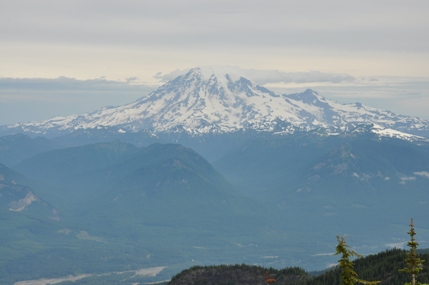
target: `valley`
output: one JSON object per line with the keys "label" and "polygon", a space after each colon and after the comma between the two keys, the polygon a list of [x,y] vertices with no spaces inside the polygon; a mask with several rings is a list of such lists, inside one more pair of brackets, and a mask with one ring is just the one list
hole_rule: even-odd
{"label": "valley", "polygon": [[[71,282],[75,283],[81,279],[96,278],[101,279],[106,277],[111,280],[119,275],[124,280],[132,278],[136,276],[155,276],[159,274],[165,267],[155,267],[153,268],[145,268],[134,271],[116,272],[112,272],[106,273],[96,276],[88,274],[84,274],[76,276],[70,276],[52,279],[46,279],[32,280],[16,282],[15,285],[39,285],[60,284],[66,282]],[[126,277],[123,275],[131,275]]]}
{"label": "valley", "polygon": [[[52,268],[60,268],[63,275],[99,274],[108,270],[124,271],[140,266],[167,266],[168,271],[152,280],[167,280],[167,274],[195,265],[248,263],[280,268],[298,266],[311,270],[320,270],[336,262],[331,253],[335,242],[333,234],[348,234],[354,239],[353,247],[365,254],[373,254],[388,248],[390,244],[403,245],[407,239],[404,233],[409,215],[424,224],[429,193],[425,190],[429,179],[424,175],[429,167],[429,150],[428,146],[392,139],[374,140],[374,134],[345,137],[292,136],[271,138],[258,136],[214,162],[215,168],[196,152],[177,144],[153,144],[146,147],[137,147],[121,142],[101,143],[48,151],[26,159],[13,167],[25,175],[19,174],[4,166],[2,172],[3,177],[2,198],[6,194],[4,186],[24,184],[38,198],[26,206],[25,211],[12,212],[5,203],[2,228],[16,236],[2,245],[16,249],[9,252],[4,249],[3,268],[24,263],[28,264],[28,277],[34,276],[35,270],[44,277],[53,273]],[[429,232],[424,226],[417,228],[423,248]],[[25,245],[19,257],[17,244],[31,240],[34,246]],[[382,151],[406,154],[399,160]],[[19,277],[24,271],[17,271]]]}

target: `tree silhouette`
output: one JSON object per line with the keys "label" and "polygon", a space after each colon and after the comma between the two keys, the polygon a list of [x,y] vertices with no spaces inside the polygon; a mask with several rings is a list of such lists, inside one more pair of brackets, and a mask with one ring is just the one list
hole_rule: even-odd
{"label": "tree silhouette", "polygon": [[370,281],[362,280],[357,278],[358,274],[353,270],[354,265],[350,258],[353,257],[361,257],[361,255],[350,249],[345,240],[345,236],[341,237],[337,236],[338,243],[336,247],[336,251],[335,255],[341,255],[341,259],[339,261],[339,265],[342,269],[341,276],[341,285],[354,285],[355,282],[369,285],[376,284],[380,283],[380,281]]}
{"label": "tree silhouette", "polygon": [[406,263],[406,267],[398,271],[407,273],[411,275],[411,283],[405,283],[405,285],[427,285],[429,284],[424,284],[417,281],[416,282],[416,277],[419,272],[423,269],[422,264],[424,261],[417,256],[416,250],[419,244],[418,243],[415,239],[414,237],[416,234],[414,227],[413,219],[411,217],[410,230],[408,233],[410,235],[411,239],[407,244],[410,248],[409,252],[407,253],[407,257],[405,261]]}

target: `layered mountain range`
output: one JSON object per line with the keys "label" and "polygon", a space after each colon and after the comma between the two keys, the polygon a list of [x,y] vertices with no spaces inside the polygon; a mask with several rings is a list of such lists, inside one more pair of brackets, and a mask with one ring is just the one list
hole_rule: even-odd
{"label": "layered mountain range", "polygon": [[[228,133],[249,130],[253,130],[261,132],[292,133],[298,130],[306,131],[321,128],[328,129],[332,133],[344,132],[351,126],[359,124],[376,124],[378,129],[391,129],[402,132],[425,136],[429,135],[429,121],[413,117],[400,115],[387,111],[366,106],[360,103],[344,104],[329,100],[309,89],[301,93],[285,95],[277,94],[235,73],[232,69],[216,67],[197,67],[158,88],[158,89],[132,103],[117,107],[106,107],[91,113],[61,117],[55,117],[44,121],[20,123],[1,127],[0,131],[6,134],[21,132],[52,136],[67,134],[78,130],[113,129],[119,133],[148,131],[154,134],[177,132],[183,132],[193,135]],[[392,132],[387,131],[391,136]]]}
{"label": "layered mountain range", "polygon": [[[336,245],[335,236],[347,234],[356,242],[351,246],[362,254],[379,252],[387,247],[405,246],[410,216],[414,218],[422,247],[428,247],[429,233],[427,219],[429,168],[428,121],[356,104],[343,104],[325,99],[313,90],[287,95],[277,94],[227,69],[209,67],[193,69],[139,100],[123,106],[104,108],[92,113],[0,127],[0,227],[5,234],[0,237],[0,283],[7,284],[29,279],[110,272],[127,272],[145,267],[166,268],[161,275],[146,279],[130,274],[123,278],[127,284],[166,280],[182,269],[196,264],[245,263],[274,267],[299,266],[309,270],[323,269],[338,260],[331,255]],[[75,284],[108,284],[100,281]]]}

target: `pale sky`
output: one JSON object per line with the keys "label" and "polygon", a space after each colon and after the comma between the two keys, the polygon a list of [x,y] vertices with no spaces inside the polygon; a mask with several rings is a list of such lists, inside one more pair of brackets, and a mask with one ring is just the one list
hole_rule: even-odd
{"label": "pale sky", "polygon": [[327,98],[343,102],[359,102],[403,114],[429,118],[429,1],[398,0],[378,1],[319,1],[253,0],[205,1],[201,0],[113,1],[60,1],[17,0],[3,2],[0,11],[0,125],[22,121],[46,119],[56,115],[66,115],[91,111],[103,106],[125,104],[145,95],[180,71],[196,66],[213,65],[226,65],[241,68],[256,82],[285,93],[302,91],[310,87]]}

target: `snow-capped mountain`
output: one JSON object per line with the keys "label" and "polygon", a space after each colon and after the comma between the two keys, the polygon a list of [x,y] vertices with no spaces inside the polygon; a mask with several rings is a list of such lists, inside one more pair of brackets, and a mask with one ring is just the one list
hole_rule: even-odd
{"label": "snow-capped mountain", "polygon": [[233,69],[214,67],[197,67],[158,88],[147,96],[124,106],[103,108],[91,113],[61,117],[55,117],[44,121],[21,123],[3,127],[3,129],[42,134],[57,133],[69,133],[77,130],[115,127],[119,132],[135,132],[145,130],[155,133],[170,132],[186,132],[192,135],[212,133],[226,133],[249,129],[260,131],[283,133],[291,133],[297,130],[309,130],[319,128],[336,128],[341,129],[347,124],[376,124],[381,127],[407,133],[429,132],[429,121],[413,117],[398,115],[391,112],[365,106],[359,103],[343,104],[325,99],[316,92],[309,89],[302,93],[283,95],[277,94],[235,73]]}

